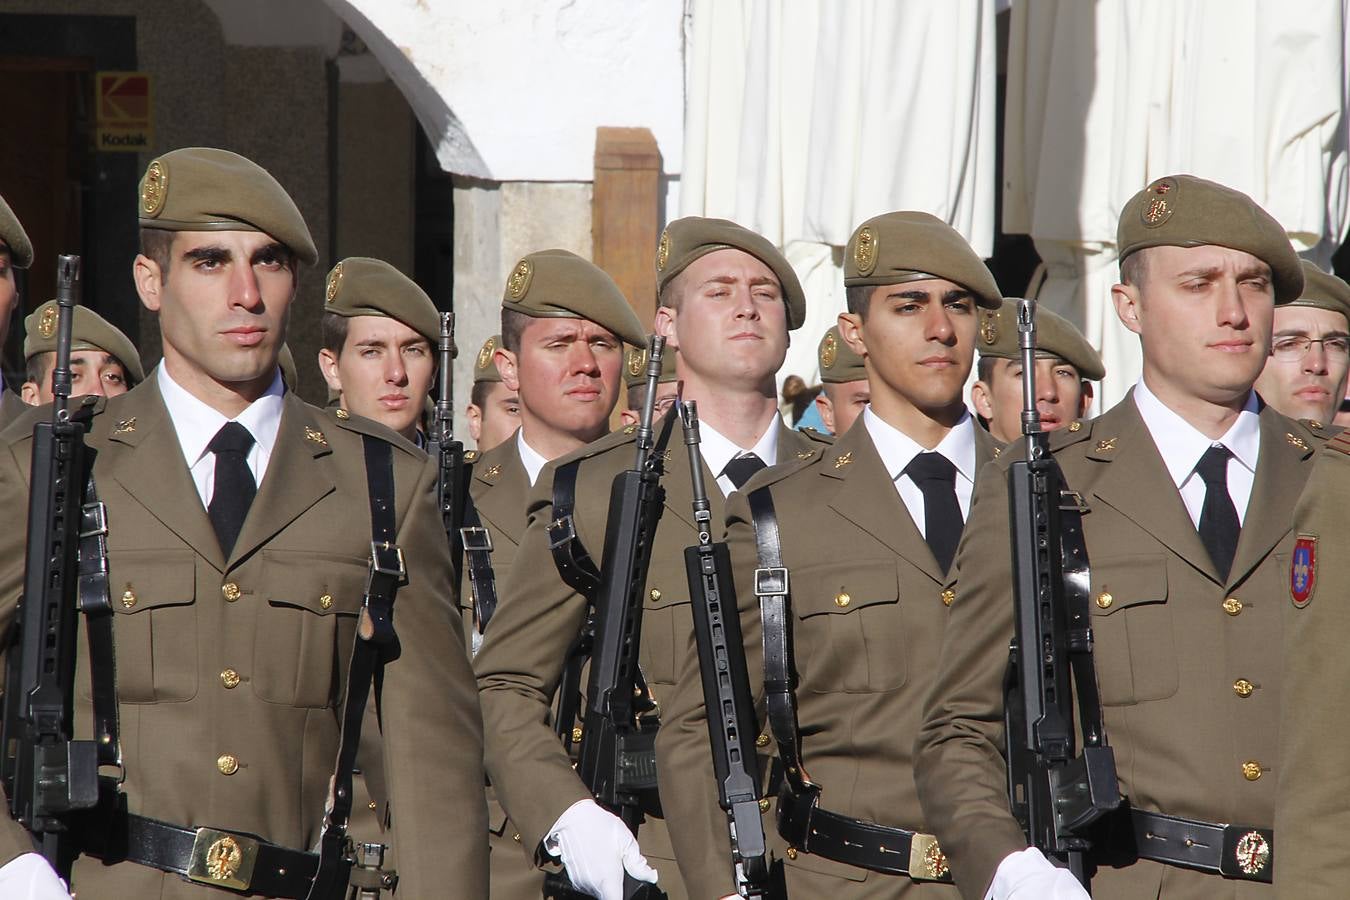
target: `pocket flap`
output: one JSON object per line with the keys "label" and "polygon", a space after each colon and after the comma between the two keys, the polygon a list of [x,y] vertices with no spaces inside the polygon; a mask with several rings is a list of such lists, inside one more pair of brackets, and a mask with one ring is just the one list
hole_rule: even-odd
{"label": "pocket flap", "polygon": [[1099,616],[1110,616],[1123,609],[1144,604],[1165,602],[1167,597],[1166,559],[1161,555],[1148,554],[1090,560],[1091,584],[1090,600],[1092,613]]}
{"label": "pocket flap", "polygon": [[132,615],[154,608],[192,604],[195,599],[195,580],[196,570],[195,555],[189,550],[121,550],[109,554],[109,589],[113,608],[116,613]]}
{"label": "pocket flap", "polygon": [[262,550],[261,584],[269,586],[263,595],[270,605],[301,608],[319,615],[357,615],[364,600],[364,589],[369,566],[368,561],[345,555],[303,551]]}
{"label": "pocket flap", "polygon": [[849,614],[859,609],[880,604],[897,602],[899,598],[897,566],[893,559],[865,560],[805,567],[789,571],[791,598],[796,615],[801,618],[824,614]]}

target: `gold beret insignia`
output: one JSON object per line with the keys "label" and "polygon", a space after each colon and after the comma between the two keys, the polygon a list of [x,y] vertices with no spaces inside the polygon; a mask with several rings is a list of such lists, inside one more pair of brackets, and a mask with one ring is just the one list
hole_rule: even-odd
{"label": "gold beret insignia", "polygon": [[44,310],[38,325],[38,331],[43,338],[50,338],[55,334],[59,319],[59,313],[57,305],[51,305]]}
{"label": "gold beret insignia", "polygon": [[513,270],[508,279],[507,285],[508,293],[513,300],[520,300],[526,293],[532,276],[533,268],[529,261],[522,259]]}
{"label": "gold beret insignia", "polygon": [[994,314],[986,314],[982,318],[979,330],[980,337],[986,345],[992,345],[996,343],[999,336],[999,332],[997,322],[997,316]]}
{"label": "gold beret insignia", "polygon": [[877,260],[877,239],[874,231],[869,227],[864,227],[858,232],[854,249],[854,261],[860,275],[869,275],[873,270]]}
{"label": "gold beret insignia", "polygon": [[640,376],[643,372],[645,364],[645,351],[639,348],[632,348],[628,350],[627,361],[627,369],[629,374],[634,377]]}
{"label": "gold beret insignia", "polygon": [[490,361],[495,350],[495,340],[490,336],[481,348],[477,358],[476,366],[480,369],[485,369]]}
{"label": "gold beret insignia", "polygon": [[838,351],[838,345],[833,333],[827,332],[822,342],[820,350],[819,358],[821,366],[826,369],[833,367],[837,359]]}
{"label": "gold beret insignia", "polygon": [[339,262],[330,273],[327,282],[325,295],[326,303],[330,304],[334,302],[339,292],[343,274],[342,262]]}
{"label": "gold beret insignia", "polygon": [[167,172],[160,160],[154,160],[149,165],[142,183],[141,196],[141,204],[143,215],[150,217],[156,217],[163,208],[167,194]]}
{"label": "gold beret insignia", "polygon": [[670,249],[670,239],[668,230],[663,230],[658,247],[656,261],[656,267],[658,272],[663,271],[668,262]]}
{"label": "gold beret insignia", "polygon": [[1163,178],[1152,184],[1148,189],[1149,198],[1147,203],[1142,206],[1140,215],[1144,226],[1150,228],[1159,227],[1172,217],[1174,210],[1174,203],[1165,197],[1176,188],[1176,182],[1170,178]]}

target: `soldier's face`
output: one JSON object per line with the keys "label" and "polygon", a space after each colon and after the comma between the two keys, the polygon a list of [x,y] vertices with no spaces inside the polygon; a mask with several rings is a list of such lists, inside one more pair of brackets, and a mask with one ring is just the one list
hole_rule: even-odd
{"label": "soldier's face", "polygon": [[676,308],[658,308],[655,329],[680,351],[676,367],[682,380],[711,386],[728,385],[763,387],[782,366],[788,344],[786,312],[781,286],[771,268],[754,256],[734,248],[712,252],[692,262],[679,276],[681,297]]}
{"label": "soldier's face", "polygon": [[1145,384],[1165,402],[1184,404],[1189,398],[1227,406],[1245,397],[1264,366],[1270,350],[1274,304],[1274,294],[1270,266],[1251,254],[1228,248],[1208,245],[1188,248],[1166,246],[1146,249],[1145,274],[1140,285],[1115,285],[1112,295],[1122,324],[1140,336]]}
{"label": "soldier's face", "polygon": [[527,440],[534,434],[537,445],[548,443],[547,434],[589,441],[608,430],[608,420],[620,393],[623,344],[612,332],[588,320],[568,318],[534,318],[522,331],[519,349],[515,353],[498,347],[495,360],[505,386],[519,395],[521,418]]}
{"label": "soldier's face", "polygon": [[357,316],[349,318],[346,340],[339,355],[325,348],[318,353],[320,369],[329,387],[340,394],[342,405],[354,413],[379,422],[410,439],[415,436],[435,374],[435,364],[430,341],[401,321],[382,316]]}
{"label": "soldier's face", "polygon": [[205,402],[231,407],[257,398],[272,382],[296,285],[292,253],[267,234],[246,231],[176,232],[171,243],[167,275],[154,260],[138,254],[132,272],[143,305],[159,315],[165,364],[175,381]]}
{"label": "soldier's face", "polygon": [[[1082,380],[1075,366],[1056,358],[1038,358],[1036,362],[1036,404],[1043,430],[1053,431],[1084,415],[1092,397],[1091,386]],[[1009,442],[1021,435],[1022,379],[1023,368],[1020,360],[994,359],[990,382],[978,381],[972,388],[972,400],[976,411],[988,421],[990,434],[1002,441]]]}
{"label": "soldier's face", "polygon": [[6,340],[9,328],[18,299],[16,280],[9,247],[4,241],[0,239],[0,346]]}
{"label": "soldier's face", "polygon": [[[71,352],[71,385],[70,396],[94,395],[111,397],[126,393],[131,387],[123,365],[112,355],[100,350],[80,350]],[[53,402],[53,369],[55,361],[55,353],[44,353],[44,376],[39,383],[28,381],[21,387],[21,398],[30,405],[40,405]]]}
{"label": "soldier's face", "polygon": [[841,435],[850,429],[870,401],[870,386],[866,379],[843,383],[825,383],[821,392],[814,401],[826,427],[832,434]]}
{"label": "soldier's face", "polygon": [[[1317,308],[1284,306],[1275,309],[1273,345],[1276,351],[1268,359],[1254,387],[1264,399],[1279,412],[1294,418],[1307,418],[1326,423],[1332,420],[1344,395],[1350,363],[1346,349],[1350,341],[1350,331],[1345,314]],[[1306,340],[1313,340],[1301,357],[1296,355]]]}
{"label": "soldier's face", "polygon": [[871,385],[871,402],[877,413],[895,424],[914,414],[945,419],[963,410],[962,391],[972,365],[977,320],[974,296],[965,288],[945,279],[928,279],[874,288],[865,316],[847,313],[839,317],[840,334],[854,351],[864,356]]}
{"label": "soldier's face", "polygon": [[502,383],[498,382],[490,385],[485,393],[482,406],[470,403],[467,413],[470,434],[479,450],[485,451],[497,446],[510,437],[520,425],[520,398]]}

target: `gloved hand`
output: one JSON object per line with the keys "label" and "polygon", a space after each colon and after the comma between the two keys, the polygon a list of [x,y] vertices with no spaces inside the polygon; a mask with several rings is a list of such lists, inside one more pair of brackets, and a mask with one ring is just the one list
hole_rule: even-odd
{"label": "gloved hand", "polygon": [[560,858],[574,887],[603,900],[623,900],[624,871],[637,880],[656,884],[658,875],[641,854],[637,841],[621,820],[589,798],[575,803],[560,816],[544,841],[544,847],[550,853]]}
{"label": "gloved hand", "polygon": [[36,853],[24,853],[0,867],[0,897],[11,898],[15,900],[71,900],[71,896],[66,886],[43,857]]}
{"label": "gloved hand", "polygon": [[989,891],[986,895],[986,900],[1090,900],[1090,895],[1067,869],[1054,866],[1037,848],[1031,847],[1024,850],[1011,854],[999,864]]}

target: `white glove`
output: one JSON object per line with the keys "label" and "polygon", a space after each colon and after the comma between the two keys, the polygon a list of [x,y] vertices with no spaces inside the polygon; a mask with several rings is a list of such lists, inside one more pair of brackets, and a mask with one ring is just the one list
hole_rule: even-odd
{"label": "white glove", "polygon": [[985,900],[1090,900],[1090,895],[1067,869],[1054,866],[1037,848],[1032,847],[1008,855],[999,865]]}
{"label": "white glove", "polygon": [[0,896],[17,900],[71,900],[71,896],[66,886],[43,857],[36,853],[24,853],[0,867]]}
{"label": "white glove", "polygon": [[551,854],[560,858],[574,887],[601,900],[623,900],[624,872],[640,881],[656,883],[658,875],[641,854],[637,841],[621,820],[589,799],[576,802],[559,817],[544,842],[545,849]]}

